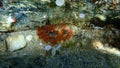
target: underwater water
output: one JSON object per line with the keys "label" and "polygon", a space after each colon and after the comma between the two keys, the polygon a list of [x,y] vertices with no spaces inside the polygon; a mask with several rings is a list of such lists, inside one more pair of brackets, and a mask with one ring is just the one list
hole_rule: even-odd
{"label": "underwater water", "polygon": [[120,66],[120,12],[120,1],[118,0],[0,0],[0,68],[54,68],[119,68]]}

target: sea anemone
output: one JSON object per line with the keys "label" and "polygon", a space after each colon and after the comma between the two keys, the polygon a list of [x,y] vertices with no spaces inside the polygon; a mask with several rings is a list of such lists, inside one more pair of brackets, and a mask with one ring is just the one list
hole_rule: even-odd
{"label": "sea anemone", "polygon": [[37,28],[37,31],[36,31],[39,38],[40,39],[44,42],[49,44],[53,46],[54,45],[58,44],[63,41],[67,41],[66,40],[71,38],[73,34],[73,32],[70,26],[66,24],[60,23],[62,24],[51,24],[40,27]]}

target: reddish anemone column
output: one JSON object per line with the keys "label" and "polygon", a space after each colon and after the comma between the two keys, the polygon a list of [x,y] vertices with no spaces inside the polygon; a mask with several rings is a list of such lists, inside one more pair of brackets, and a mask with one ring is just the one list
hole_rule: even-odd
{"label": "reddish anemone column", "polygon": [[73,34],[73,31],[69,28],[70,27],[66,25],[68,24],[64,24],[62,23],[60,24],[51,24],[40,27],[37,28],[37,31],[36,31],[39,38],[40,39],[44,42],[46,43],[50,43],[52,46],[61,42],[61,41],[65,41],[71,38]]}

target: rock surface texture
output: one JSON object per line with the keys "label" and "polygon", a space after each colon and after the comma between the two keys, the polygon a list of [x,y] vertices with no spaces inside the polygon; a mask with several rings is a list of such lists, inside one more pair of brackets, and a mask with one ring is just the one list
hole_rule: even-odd
{"label": "rock surface texture", "polygon": [[[0,68],[120,68],[120,0],[0,0]],[[16,20],[16,23],[12,23],[15,22]]]}

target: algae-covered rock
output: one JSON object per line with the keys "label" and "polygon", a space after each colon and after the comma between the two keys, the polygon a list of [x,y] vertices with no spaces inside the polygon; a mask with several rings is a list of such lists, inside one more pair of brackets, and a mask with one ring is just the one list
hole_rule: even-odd
{"label": "algae-covered rock", "polygon": [[[28,68],[40,68],[38,67],[45,68],[83,68],[81,67],[88,68],[119,68],[120,66],[120,51],[117,49],[120,49],[119,45],[120,38],[120,33],[119,29],[113,29],[113,27],[116,28],[120,28],[119,22],[120,18],[120,6],[118,0],[113,0],[115,1],[109,0],[1,0],[0,3],[0,68],[19,68],[23,67]],[[17,22],[15,23],[7,22],[6,24],[4,23],[10,19],[9,14],[11,14],[16,18]],[[50,42],[57,41],[59,42],[53,45],[50,45]],[[66,24],[67,28],[60,26],[61,23]],[[44,27],[44,26],[48,26],[50,25],[55,25],[48,28]],[[40,38],[36,32],[37,31],[39,32]],[[68,38],[71,33],[72,37]],[[40,28],[40,30],[37,30],[37,28]],[[5,52],[7,51],[5,50],[9,51],[11,52]],[[47,43],[44,41],[48,41]],[[64,29],[61,28],[66,28]],[[71,32],[68,31],[73,31]]]}
{"label": "algae-covered rock", "polygon": [[12,23],[17,21],[16,20],[12,15],[3,15],[5,14],[2,15],[1,13],[0,18],[0,31],[7,31],[11,30],[12,24]]}

